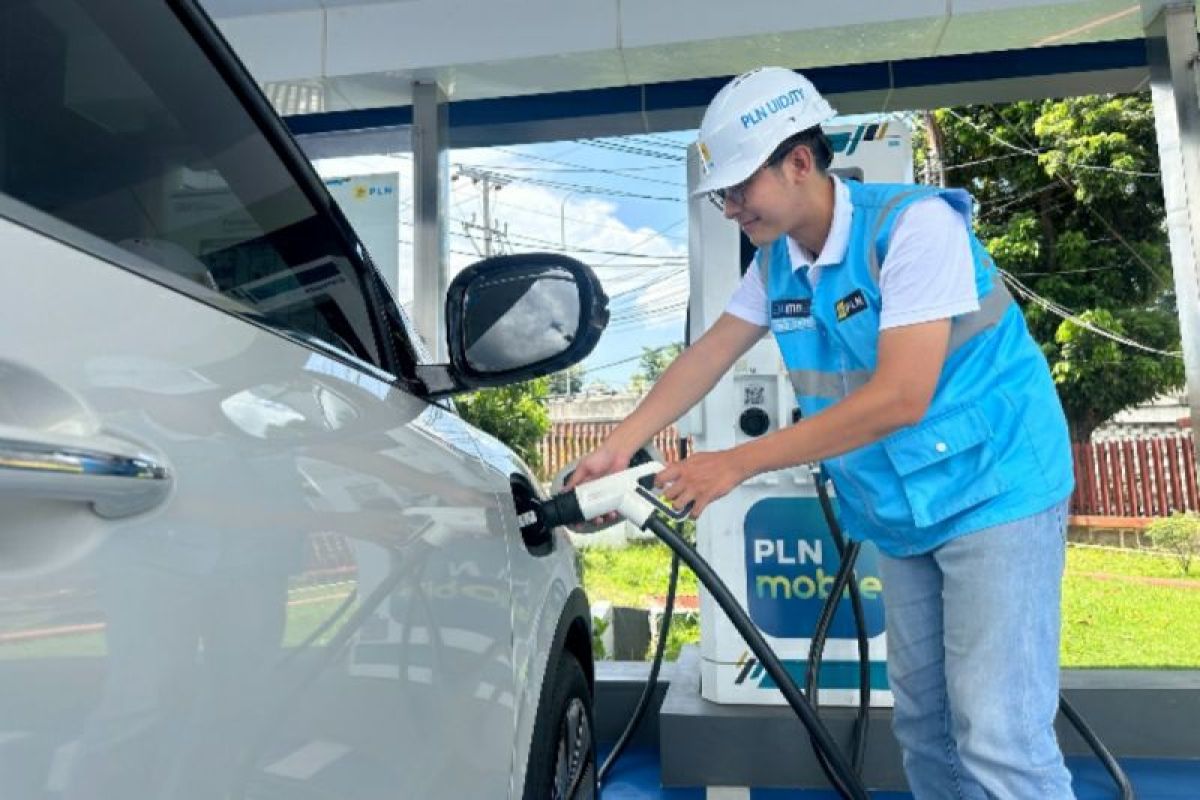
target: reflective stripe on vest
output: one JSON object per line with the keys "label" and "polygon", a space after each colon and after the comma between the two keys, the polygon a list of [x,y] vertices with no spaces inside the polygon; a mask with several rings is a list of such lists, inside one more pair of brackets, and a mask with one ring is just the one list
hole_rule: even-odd
{"label": "reflective stripe on vest", "polygon": [[994,273],[992,290],[980,300],[980,309],[953,319],[947,355],[954,353],[976,336],[996,326],[1007,312],[1014,301],[999,273]]}
{"label": "reflective stripe on vest", "polygon": [[789,370],[788,376],[796,395],[801,396],[837,400],[862,387],[869,381],[873,373],[866,370],[860,370],[845,372],[824,372],[813,370]]}

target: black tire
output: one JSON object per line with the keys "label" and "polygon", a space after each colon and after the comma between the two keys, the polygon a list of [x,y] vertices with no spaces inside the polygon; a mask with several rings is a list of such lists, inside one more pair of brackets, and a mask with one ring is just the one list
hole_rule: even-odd
{"label": "black tire", "polygon": [[536,719],[525,782],[524,800],[594,800],[597,796],[595,743],[591,695],[583,669],[573,654],[565,651],[559,658],[543,688]]}

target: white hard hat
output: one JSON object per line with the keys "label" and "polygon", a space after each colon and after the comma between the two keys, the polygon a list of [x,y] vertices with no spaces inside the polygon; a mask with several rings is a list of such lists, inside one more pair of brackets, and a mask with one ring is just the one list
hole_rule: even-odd
{"label": "white hard hat", "polygon": [[694,195],[730,187],[745,180],[764,164],[775,148],[790,136],[823,123],[837,114],[808,79],[792,70],[779,67],[760,67],[735,78],[722,88],[710,103],[704,115],[696,144],[703,173]]}

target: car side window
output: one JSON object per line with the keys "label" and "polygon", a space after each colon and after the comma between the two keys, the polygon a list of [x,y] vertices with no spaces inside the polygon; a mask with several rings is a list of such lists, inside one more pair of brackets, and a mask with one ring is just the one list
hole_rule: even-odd
{"label": "car side window", "polygon": [[385,330],[373,304],[375,280],[365,259],[339,231],[329,213],[320,211],[229,85],[168,4],[131,4],[116,0],[25,0],[0,5],[0,191],[193,282],[201,300],[215,291],[257,321],[309,341],[311,337],[382,369],[394,370],[382,340],[404,333]]}

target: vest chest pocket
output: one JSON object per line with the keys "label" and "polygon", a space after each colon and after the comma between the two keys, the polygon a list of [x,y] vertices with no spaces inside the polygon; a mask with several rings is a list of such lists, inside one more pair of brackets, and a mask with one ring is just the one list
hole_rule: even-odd
{"label": "vest chest pocket", "polygon": [[934,525],[997,496],[1008,487],[997,470],[991,440],[992,431],[986,417],[976,405],[969,405],[937,416],[882,440],[882,445],[893,467],[899,475],[902,488],[912,510],[914,523],[920,528]]}

